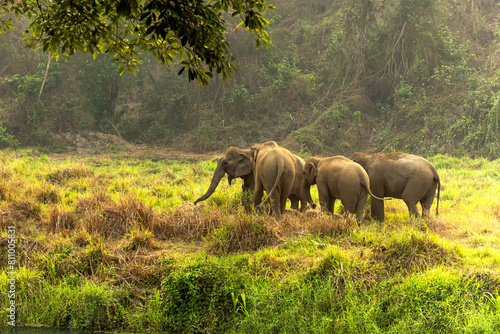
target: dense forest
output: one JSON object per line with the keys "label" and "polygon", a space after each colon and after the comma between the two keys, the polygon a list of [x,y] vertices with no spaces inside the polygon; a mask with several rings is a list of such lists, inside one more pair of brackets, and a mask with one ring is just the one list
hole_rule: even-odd
{"label": "dense forest", "polygon": [[1,147],[24,146],[40,146],[58,150],[70,148],[69,134],[89,135],[96,132],[113,134],[133,143],[168,146],[197,152],[223,149],[230,145],[245,147],[257,142],[275,140],[294,151],[311,154],[349,154],[355,151],[387,151],[400,150],[427,156],[439,153],[500,158],[500,6],[495,0],[336,0],[291,1],[275,0],[276,8],[265,14],[271,22],[267,30],[273,41],[268,48],[255,48],[255,36],[234,24],[227,32],[232,52],[241,68],[231,81],[216,76],[207,87],[188,81],[186,74],[178,75],[180,65],[165,66],[146,54],[142,55],[139,70],[135,75],[127,72],[120,75],[110,56],[74,54],[67,62],[39,49],[26,49],[21,37],[28,24],[26,18],[19,18],[14,29],[0,35],[0,143]]}

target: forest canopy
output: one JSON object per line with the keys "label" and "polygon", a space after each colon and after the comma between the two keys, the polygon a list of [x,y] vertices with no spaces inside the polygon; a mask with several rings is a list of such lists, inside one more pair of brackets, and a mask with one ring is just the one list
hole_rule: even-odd
{"label": "forest canopy", "polygon": [[[238,74],[227,80],[215,70],[208,86],[186,80],[189,68],[179,77],[179,68],[158,62],[157,55],[137,48],[137,72],[133,75],[127,71],[119,75],[121,61],[110,48],[108,54],[84,53],[75,48],[75,54],[64,61],[48,63],[66,42],[47,49],[41,47],[25,48],[22,38],[44,11],[15,19],[12,12],[2,14],[4,25],[11,16],[14,27],[0,35],[0,146],[31,145],[55,148],[77,146],[72,139],[77,134],[91,138],[93,133],[111,134],[133,143],[168,146],[194,151],[223,150],[229,146],[248,147],[254,143],[274,140],[297,153],[325,155],[349,155],[353,152],[405,151],[425,156],[448,154],[462,156],[500,158],[500,148],[500,2],[493,0],[317,0],[306,1],[274,0],[275,9],[259,11],[270,42],[268,48],[256,48],[257,33],[238,25],[245,16],[232,16],[232,7],[223,8],[218,17],[226,22],[223,41],[229,45],[231,70],[239,66]],[[115,14],[128,9],[110,1]],[[212,7],[228,3],[210,1]],[[182,37],[175,42],[182,49]],[[88,1],[55,3],[80,4]],[[234,1],[243,6],[254,4]],[[173,61],[180,61],[180,55],[174,56]],[[131,6],[130,15],[137,15]],[[182,61],[191,60],[185,54]],[[85,51],[88,43],[80,45]],[[146,20],[142,29],[147,32]],[[4,2],[5,7],[15,2]]]}
{"label": "forest canopy", "polygon": [[0,4],[0,28],[4,31],[14,27],[12,18],[1,16],[2,12],[15,14],[15,16],[26,15],[30,21],[29,27],[24,34],[24,38],[30,47],[42,46],[44,51],[53,52],[56,57],[73,55],[77,51],[93,54],[101,53],[114,55],[113,61],[117,62],[121,72],[125,70],[134,71],[138,69],[140,51],[151,53],[159,62],[169,65],[179,61],[183,66],[178,74],[187,70],[189,80],[197,79],[199,83],[207,84],[215,71],[225,78],[232,75],[232,71],[236,69],[226,34],[228,24],[222,13],[229,13],[240,18],[240,24],[257,36],[257,48],[262,41],[266,46],[271,40],[265,28],[270,22],[262,16],[274,5],[266,4],[267,0],[244,1],[240,0],[216,0],[207,2],[203,0],[178,0],[172,1],[154,0],[150,1],[132,0],[74,0],[52,1],[29,0],[18,2],[11,0],[3,0]]}

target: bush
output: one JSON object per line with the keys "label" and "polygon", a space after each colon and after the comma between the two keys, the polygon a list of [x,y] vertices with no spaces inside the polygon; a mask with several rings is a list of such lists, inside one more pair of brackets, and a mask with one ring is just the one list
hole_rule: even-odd
{"label": "bush", "polygon": [[239,316],[235,309],[234,296],[238,296],[243,287],[242,283],[237,279],[229,274],[229,268],[225,268],[211,261],[203,262],[192,263],[178,271],[174,271],[162,282],[161,293],[165,309],[165,328],[167,332],[180,333],[221,333],[231,325],[233,320]]}
{"label": "bush", "polygon": [[[494,332],[499,330],[500,326],[497,318],[496,322],[493,315],[498,312],[493,304],[489,307],[485,307],[484,300],[486,296],[481,288],[482,282],[477,282],[475,278],[464,278],[454,272],[441,269],[437,269],[429,272],[415,274],[402,282],[387,281],[382,284],[379,291],[384,291],[376,310],[378,323],[382,332],[391,329],[400,332],[407,330],[411,332],[460,332],[460,328],[466,332]],[[482,317],[485,328],[479,329],[477,325],[474,331],[469,320],[469,316]],[[498,294],[498,288],[496,292],[492,290],[488,295],[492,296],[491,292]],[[475,286],[472,291],[468,286],[470,285]]]}

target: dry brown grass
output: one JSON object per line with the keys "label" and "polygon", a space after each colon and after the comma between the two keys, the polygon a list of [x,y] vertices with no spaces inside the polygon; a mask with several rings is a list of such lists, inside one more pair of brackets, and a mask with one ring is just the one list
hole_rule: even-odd
{"label": "dry brown grass", "polygon": [[221,227],[225,222],[227,213],[214,209],[207,212],[202,212],[195,210],[189,206],[184,206],[176,209],[169,213],[164,213],[151,222],[149,229],[153,232],[155,236],[161,239],[172,239],[186,241],[200,241],[216,229]]}
{"label": "dry brown grass", "polygon": [[60,191],[54,186],[50,184],[44,184],[39,188],[34,190],[34,196],[37,202],[45,204],[53,204],[60,203],[62,198],[61,199]]}
{"label": "dry brown grass", "polygon": [[76,203],[74,211],[77,216],[84,216],[87,212],[97,210],[105,203],[111,202],[111,196],[103,191],[101,191],[96,193],[91,196],[82,198]]}
{"label": "dry brown grass", "polygon": [[75,229],[77,222],[75,218],[74,212],[66,210],[60,207],[53,207],[49,213],[48,224],[49,229],[54,233],[59,232],[66,230],[71,230]]}
{"label": "dry brown grass", "polygon": [[0,212],[0,226],[3,227],[10,225],[21,223],[28,221],[33,221],[37,222],[41,221],[42,217],[42,210],[39,204],[29,200],[25,201],[20,201],[11,203]]}
{"label": "dry brown grass", "polygon": [[81,199],[76,205],[75,212],[77,219],[81,220],[81,227],[92,234],[98,234],[107,237],[120,237],[129,232],[133,226],[138,225],[146,227],[150,227],[156,215],[152,207],[148,206],[133,195],[129,195],[125,197],[118,202],[112,202],[109,196],[102,193],[98,193],[94,197]]}
{"label": "dry brown grass", "polygon": [[95,276],[102,280],[106,280],[106,271],[114,268],[119,265],[119,257],[114,254],[108,249],[108,245],[101,240],[89,242],[84,251],[78,253],[75,263],[74,269],[82,275]]}
{"label": "dry brown grass", "polygon": [[9,187],[4,183],[2,182],[0,185],[0,200],[3,201],[9,200],[11,197],[11,191]]}
{"label": "dry brown grass", "polygon": [[126,249],[134,251],[139,249],[152,250],[157,249],[158,246],[152,233],[148,229],[144,229],[139,227],[135,227],[125,236],[128,238],[127,242]]}
{"label": "dry brown grass", "polygon": [[87,231],[83,230],[79,229],[81,230],[76,230],[71,237],[72,243],[79,247],[84,247],[90,244],[93,238],[95,239],[99,238],[95,236],[94,237],[89,233]]}
{"label": "dry brown grass", "polygon": [[303,224],[304,234],[311,234],[320,237],[332,237],[350,234],[357,225],[356,219],[351,216],[338,215],[338,214],[333,215],[324,213],[315,213],[311,214],[305,217],[307,218],[302,220]]}
{"label": "dry brown grass", "polygon": [[47,181],[54,183],[61,183],[66,181],[70,179],[79,178],[89,177],[93,176],[93,172],[89,167],[82,163],[67,167],[60,168],[47,174],[46,177]]}
{"label": "dry brown grass", "polygon": [[275,245],[281,243],[283,239],[283,232],[280,223],[275,219],[269,216],[248,216],[241,214],[237,216],[231,216],[224,226],[212,235],[212,244],[209,251],[217,254],[231,252],[255,251],[262,247]]}
{"label": "dry brown grass", "polygon": [[406,272],[408,273],[442,264],[450,264],[459,260],[454,253],[446,249],[425,235],[415,234],[405,235],[404,238],[409,238],[409,240],[403,239],[395,239],[391,240],[385,245],[379,245],[373,248],[372,260],[384,264],[388,272]]}

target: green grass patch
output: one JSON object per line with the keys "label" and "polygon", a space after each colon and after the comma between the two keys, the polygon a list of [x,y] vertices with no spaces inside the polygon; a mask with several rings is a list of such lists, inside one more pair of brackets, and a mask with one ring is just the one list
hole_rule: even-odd
{"label": "green grass patch", "polygon": [[[310,211],[301,213],[289,211],[279,221],[264,213],[257,213],[241,204],[248,201],[248,194],[241,194],[241,180],[235,180],[232,186],[222,180],[212,197],[196,206],[191,203],[208,189],[216,163],[192,160],[141,160],[124,157],[74,159],[54,161],[47,157],[9,151],[0,156],[0,175],[0,289],[9,290],[7,226],[16,226],[16,324],[126,332],[208,333],[271,332],[344,333],[448,332],[452,333],[475,332],[493,333],[500,331],[500,279],[498,273],[500,262],[500,188],[499,161],[439,156],[430,158],[440,173],[442,187],[439,218],[432,212],[430,219],[410,219],[405,204],[398,199],[386,203],[386,221],[382,223],[366,219],[359,223],[343,214],[339,204],[334,215]],[[1,305],[9,305],[8,294],[0,294]],[[6,325],[6,310],[2,310],[1,326]],[[317,190],[313,188],[313,199],[317,200]]]}

